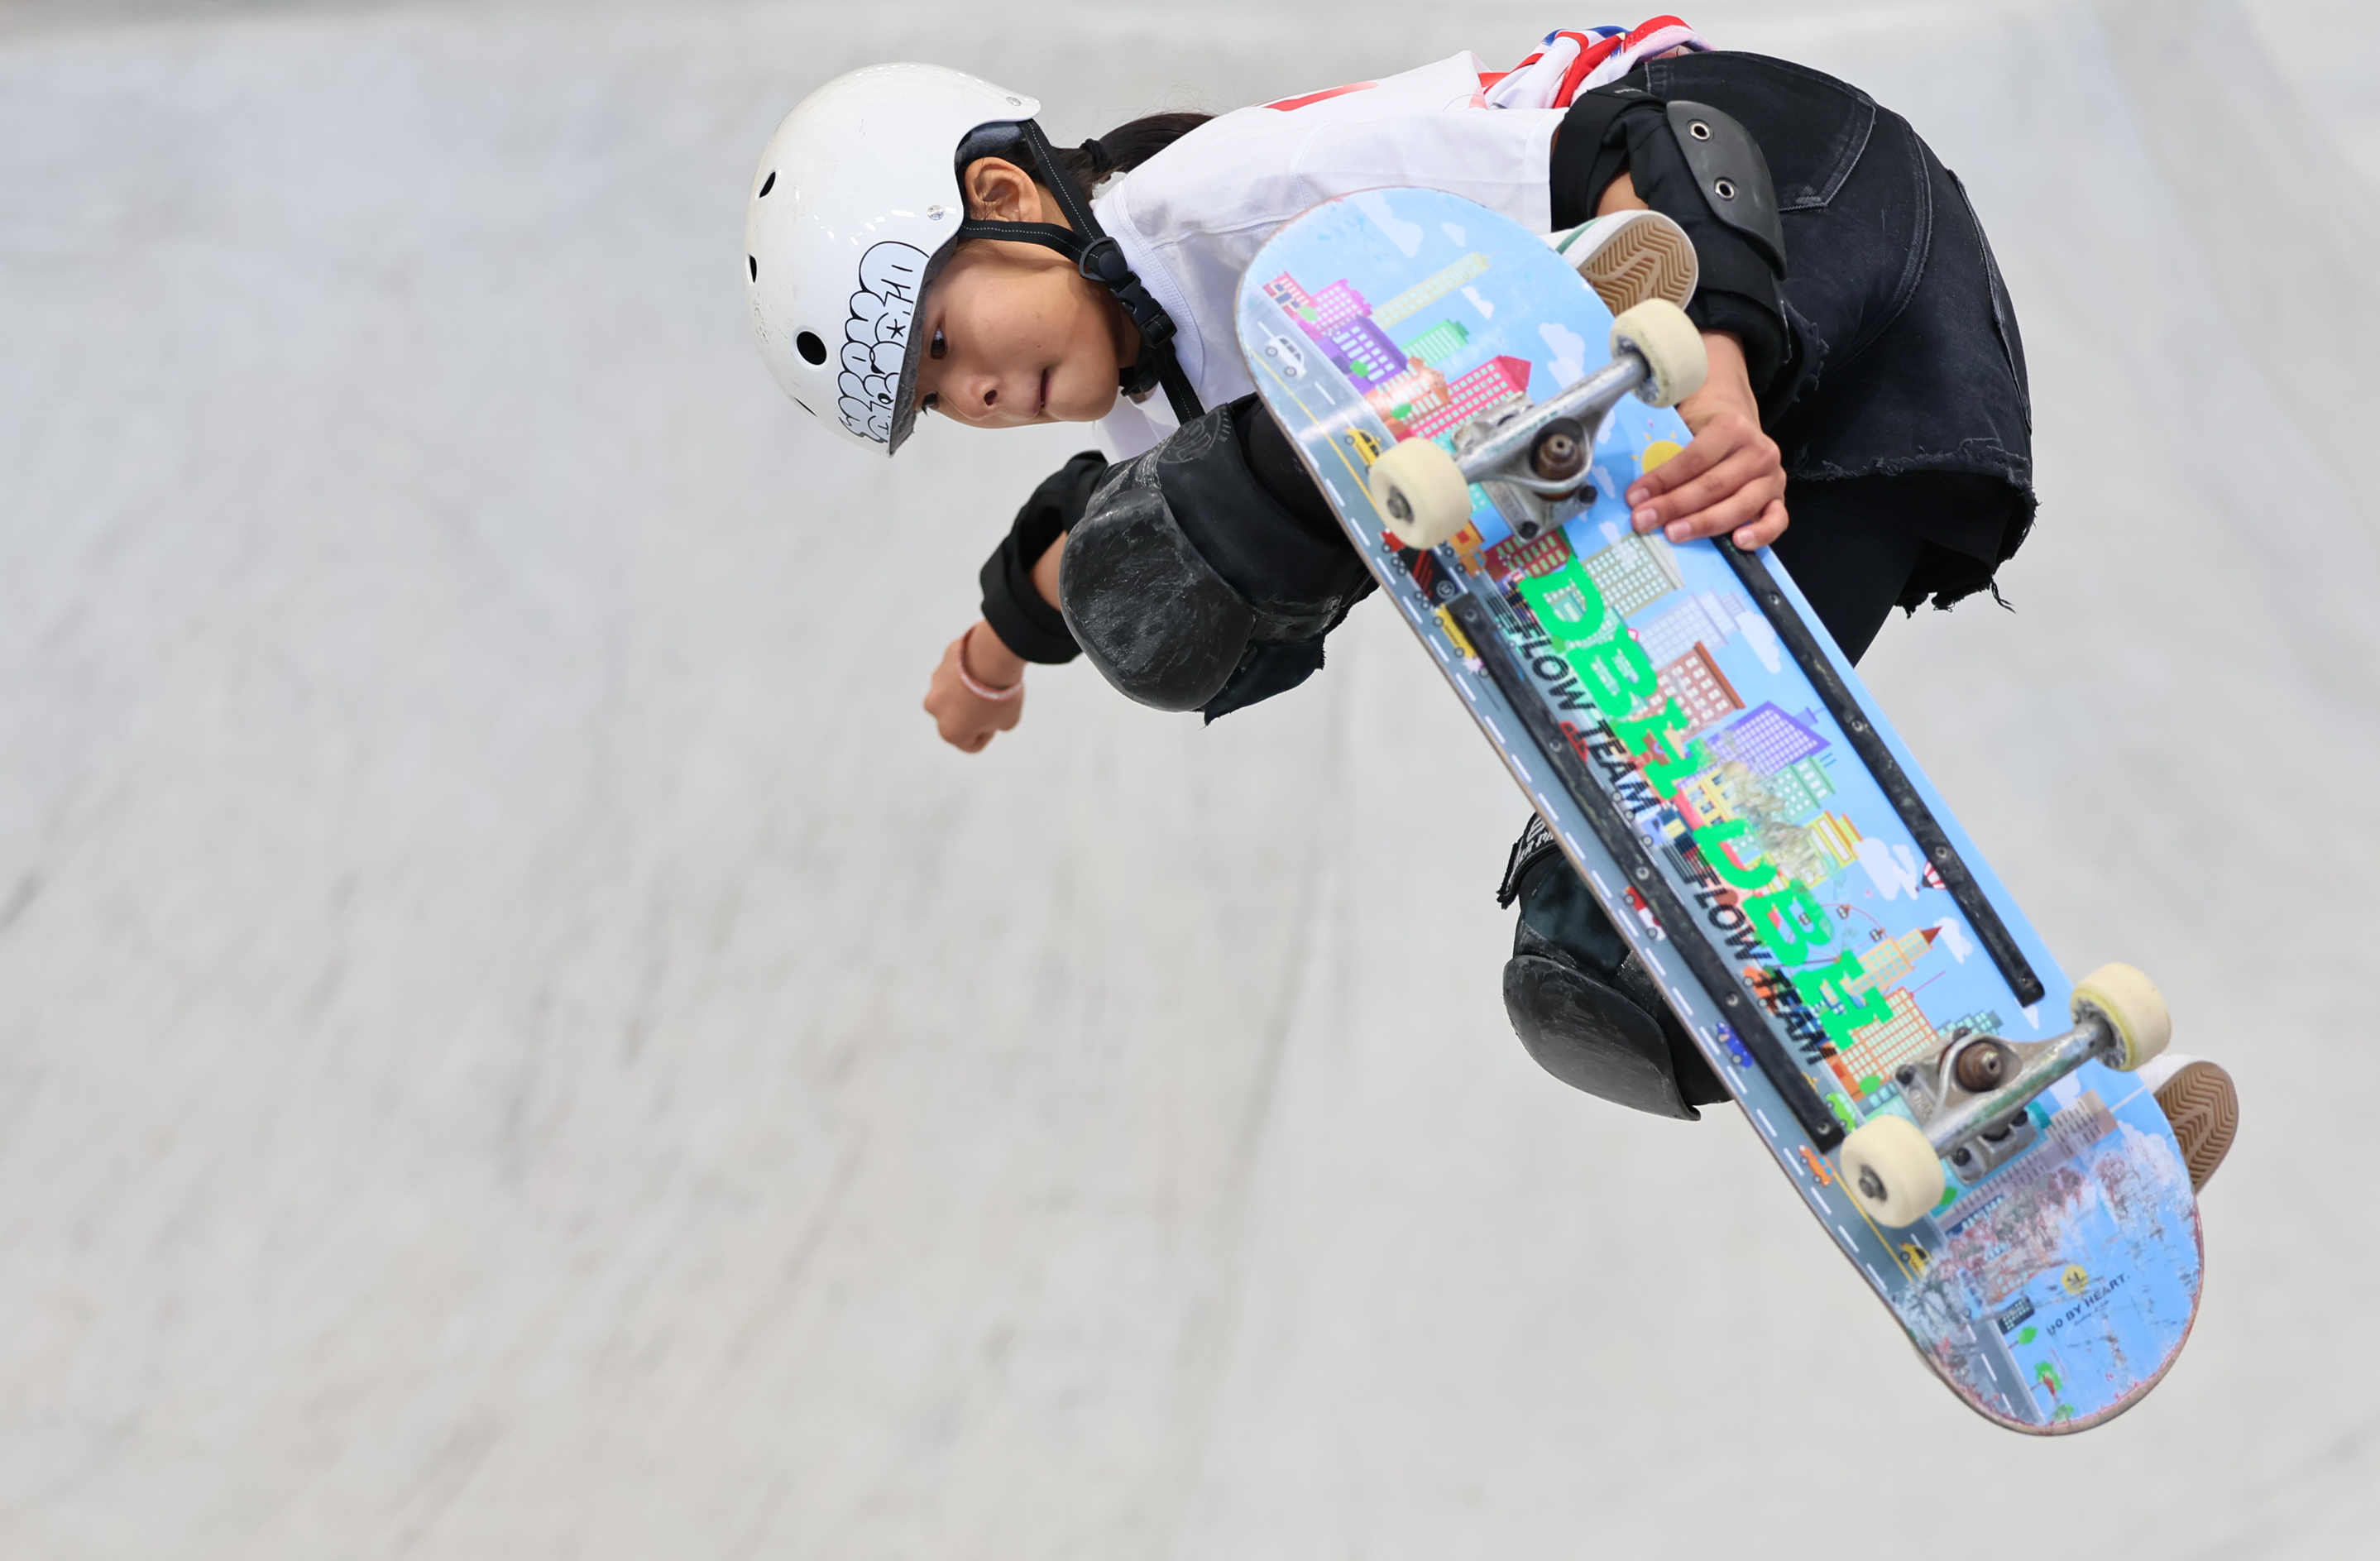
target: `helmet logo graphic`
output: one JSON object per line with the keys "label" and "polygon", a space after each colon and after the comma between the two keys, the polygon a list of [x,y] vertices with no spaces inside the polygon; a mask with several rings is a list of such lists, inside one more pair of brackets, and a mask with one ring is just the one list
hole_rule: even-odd
{"label": "helmet logo graphic", "polygon": [[849,296],[839,381],[839,412],[844,425],[854,434],[879,443],[888,443],[913,318],[930,257],[916,245],[888,239],[871,246],[859,260],[857,287]]}

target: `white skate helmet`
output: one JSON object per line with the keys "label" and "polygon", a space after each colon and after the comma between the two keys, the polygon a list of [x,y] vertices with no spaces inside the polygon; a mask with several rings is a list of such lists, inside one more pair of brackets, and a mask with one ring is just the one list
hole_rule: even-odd
{"label": "white skate helmet", "polygon": [[[897,63],[853,71],[817,90],[787,116],[764,148],[746,220],[747,283],[754,337],[774,377],[797,404],[854,443],[890,454],[906,439],[915,417],[914,381],[922,345],[909,327],[924,293],[960,239],[987,238],[1038,244],[1062,254],[1117,301],[1141,337],[1138,359],[1120,373],[1120,390],[1139,395],[1162,387],[1181,422],[1198,416],[1200,405],[1172,348],[1175,325],[1134,273],[1035,121],[1038,102],[942,67]],[[1064,217],[1063,224],[966,219],[959,169],[977,157],[1014,157],[1048,189]]]}
{"label": "white skate helmet", "polygon": [[909,324],[924,288],[954,242],[965,216],[955,162],[962,140],[982,126],[1031,120],[1038,101],[957,71],[925,64],[888,64],[852,71],[816,90],[784,118],[765,147],[753,178],[746,224],[747,282],[751,327],[759,350],[780,386],[807,411],[858,446],[890,454],[905,439],[914,417],[912,390],[918,353]]}

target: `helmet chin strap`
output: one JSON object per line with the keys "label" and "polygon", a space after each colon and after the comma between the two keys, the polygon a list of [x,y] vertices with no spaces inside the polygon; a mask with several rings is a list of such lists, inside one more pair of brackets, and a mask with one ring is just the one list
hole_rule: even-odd
{"label": "helmet chin strap", "polygon": [[1120,373],[1122,392],[1135,398],[1161,386],[1179,423],[1186,424],[1204,410],[1172,346],[1176,325],[1131,269],[1115,239],[1104,234],[1036,121],[1025,120],[1015,127],[1037,166],[1037,174],[1057,200],[1069,224],[969,220],[958,226],[956,238],[988,238],[1035,243],[1067,256],[1084,277],[1104,288],[1121,306],[1139,334],[1140,349],[1136,361]]}

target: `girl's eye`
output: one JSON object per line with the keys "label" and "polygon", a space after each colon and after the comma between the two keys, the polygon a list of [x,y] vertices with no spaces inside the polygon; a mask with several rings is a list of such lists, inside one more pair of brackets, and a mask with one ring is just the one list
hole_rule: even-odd
{"label": "girl's eye", "polygon": [[929,357],[938,359],[946,357],[947,347],[942,333],[937,328],[931,337],[929,347]]}

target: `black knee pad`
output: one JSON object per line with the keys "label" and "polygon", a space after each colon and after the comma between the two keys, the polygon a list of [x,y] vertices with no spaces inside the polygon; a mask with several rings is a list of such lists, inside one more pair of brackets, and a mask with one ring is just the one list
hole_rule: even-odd
{"label": "black knee pad", "polygon": [[1692,1120],[1696,1107],[1726,1100],[1727,1092],[1684,1027],[1675,1017],[1645,964],[1635,957],[1542,823],[1535,815],[1512,852],[1499,902],[1520,906],[1512,957],[1505,966],[1503,985],[1508,1017],[1531,1057],[1555,1077],[1575,1088],[1639,1110]]}
{"label": "black knee pad", "polygon": [[1199,709],[1221,691],[1238,666],[1256,625],[1255,611],[1198,553],[1172,514],[1157,469],[1166,445],[1110,469],[1069,538],[1061,561],[1060,599],[1064,621],[1086,656],[1112,686],[1137,702],[1169,711]]}
{"label": "black knee pad", "polygon": [[1253,395],[1193,419],[1154,450],[1110,470],[1071,533],[1061,564],[1061,608],[1085,653],[1112,684],[1138,702],[1173,710],[1204,708],[1211,718],[1294,686],[1322,664],[1322,639],[1372,586],[1371,577],[1283,436]]}
{"label": "black knee pad", "polygon": [[1682,1119],[1696,1119],[1700,1114],[1681,1092],[1670,1045],[1658,1023],[1622,993],[1548,957],[1516,954],[1505,966],[1503,983],[1508,1017],[1531,1057],[1550,1074],[1570,1086],[1633,1109]]}
{"label": "black knee pad", "polygon": [[1665,108],[1668,126],[1704,200],[1714,217],[1760,248],[1776,274],[1783,275],[1787,265],[1780,212],[1767,158],[1748,130],[1735,118],[1707,104],[1682,99],[1670,102]]}

